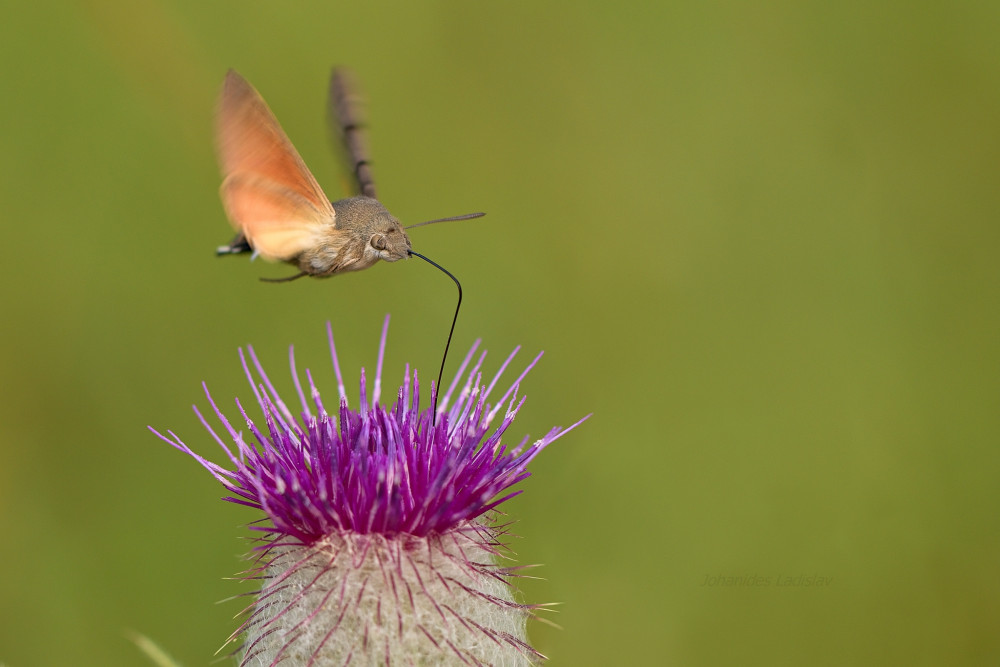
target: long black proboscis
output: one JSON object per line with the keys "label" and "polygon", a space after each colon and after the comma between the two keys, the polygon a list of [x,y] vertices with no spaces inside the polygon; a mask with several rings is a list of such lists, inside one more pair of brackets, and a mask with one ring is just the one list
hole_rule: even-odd
{"label": "long black proboscis", "polygon": [[461,305],[462,299],[462,288],[460,283],[454,275],[443,267],[425,256],[411,250],[410,249],[409,254],[421,259],[435,267],[444,273],[453,280],[457,287],[458,291],[458,299],[455,312],[447,340],[434,392],[433,408],[432,415],[432,426],[436,425],[437,407],[445,365]]}

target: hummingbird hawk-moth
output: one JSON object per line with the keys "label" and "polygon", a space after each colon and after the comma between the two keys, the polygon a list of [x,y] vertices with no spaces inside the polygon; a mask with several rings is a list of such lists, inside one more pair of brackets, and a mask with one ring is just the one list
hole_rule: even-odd
{"label": "hummingbird hawk-moth", "polygon": [[218,249],[218,254],[252,253],[265,259],[290,263],[300,270],[285,281],[305,276],[326,277],[367,268],[381,260],[392,262],[414,255],[406,230],[377,198],[351,79],[345,69],[333,69],[330,85],[330,122],[341,135],[360,195],[330,202],[260,94],[238,73],[229,69],[221,93],[216,122],[217,147],[223,178],[220,192],[225,211],[237,234],[231,243]]}

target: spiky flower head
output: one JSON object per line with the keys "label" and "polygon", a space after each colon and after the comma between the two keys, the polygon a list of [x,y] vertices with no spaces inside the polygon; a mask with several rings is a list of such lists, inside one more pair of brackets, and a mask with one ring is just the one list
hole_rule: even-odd
{"label": "spiky flower head", "polygon": [[307,369],[308,394],[303,388],[290,350],[290,364],[300,407],[298,417],[283,402],[251,347],[239,356],[264,418],[259,425],[236,400],[245,432],[234,426],[204,389],[221,429],[215,429],[196,407],[195,412],[229,459],[230,466],[221,466],[194,452],[172,432],[156,435],[196,460],[228,490],[227,501],[263,510],[268,522],[250,526],[261,535],[252,567],[245,575],[264,582],[234,638],[243,636],[243,665],[408,664],[531,664],[542,657],[526,641],[525,622],[536,607],[517,603],[511,583],[516,569],[497,564],[504,555],[504,525],[496,524],[497,506],[519,493],[510,488],[530,475],[526,465],[549,444],[576,426],[554,428],[539,440],[508,447],[501,440],[525,399],[517,397],[518,384],[542,355],[529,364],[495,403],[486,402],[519,349],[509,355],[488,385],[481,382],[485,351],[476,357],[479,341],[472,347],[436,408],[420,409],[419,381],[408,365],[393,405],[381,406],[381,378],[389,317],[383,327],[371,401],[362,368],[358,409],[350,408],[329,324],[328,336],[340,403],[334,414],[327,410]]}

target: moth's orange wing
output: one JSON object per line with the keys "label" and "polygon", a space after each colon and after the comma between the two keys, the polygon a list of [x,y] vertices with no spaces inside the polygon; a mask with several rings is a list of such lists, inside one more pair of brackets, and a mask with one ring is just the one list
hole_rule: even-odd
{"label": "moth's orange wing", "polygon": [[239,74],[230,69],[226,77],[218,108],[216,129],[219,160],[224,178],[220,191],[223,204],[233,227],[244,235],[255,252],[266,259],[288,260],[316,244],[318,235],[333,233],[335,210],[259,93]]}

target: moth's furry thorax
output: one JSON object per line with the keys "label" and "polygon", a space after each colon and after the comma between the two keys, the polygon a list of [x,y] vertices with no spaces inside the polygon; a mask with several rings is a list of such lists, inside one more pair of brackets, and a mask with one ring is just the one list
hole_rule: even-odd
{"label": "moth's furry thorax", "polygon": [[363,195],[331,202],[336,213],[335,224],[318,232],[315,244],[297,257],[295,262],[303,272],[316,276],[328,276],[347,271],[356,271],[370,267],[379,260],[394,261],[407,258],[411,249],[411,242],[400,223],[378,200]]}

